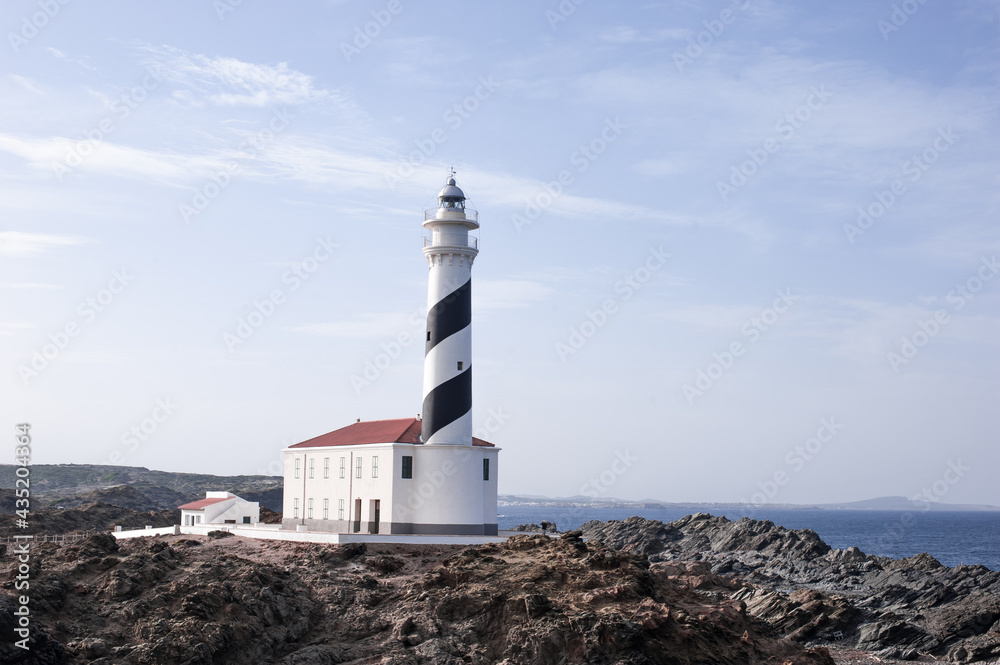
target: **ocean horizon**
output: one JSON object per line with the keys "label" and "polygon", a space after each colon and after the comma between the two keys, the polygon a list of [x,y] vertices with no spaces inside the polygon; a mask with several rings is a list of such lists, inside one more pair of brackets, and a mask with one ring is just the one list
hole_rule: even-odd
{"label": "ocean horizon", "polygon": [[702,509],[566,506],[533,506],[507,505],[499,508],[498,524],[501,529],[508,529],[518,525],[544,521],[554,522],[559,530],[573,530],[589,520],[622,520],[634,515],[665,522],[674,521],[696,512],[709,512],[735,521],[743,517],[769,521],[789,529],[812,529],[831,547],[841,549],[856,546],[865,553],[893,558],[906,558],[921,553],[929,554],[946,566],[969,565],[983,565],[993,570],[1000,570],[1000,512],[942,511],[783,509]]}

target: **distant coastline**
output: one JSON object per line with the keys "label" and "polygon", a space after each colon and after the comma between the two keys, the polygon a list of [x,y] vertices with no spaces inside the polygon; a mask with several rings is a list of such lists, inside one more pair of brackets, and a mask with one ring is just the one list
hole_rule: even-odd
{"label": "distant coastline", "polygon": [[[202,495],[207,490],[227,489],[241,495],[253,496],[251,500],[274,501],[273,509],[280,509],[280,497],[283,481],[281,476],[257,474],[251,475],[223,476],[186,472],[167,472],[132,466],[77,464],[35,464],[33,468],[32,494],[46,503],[90,492],[99,491],[126,485],[140,488],[160,509],[171,508]],[[1000,511],[1000,506],[973,504],[958,504],[913,500],[900,496],[887,496],[852,502],[811,504],[732,502],[671,502],[654,499],[629,500],[610,497],[594,497],[579,495],[560,497],[533,495],[499,494],[497,506],[531,506],[561,508],[671,509],[718,514],[730,511],[785,510],[814,510],[992,512]],[[16,464],[0,464],[0,489],[14,487]]]}
{"label": "distant coastline", "polygon": [[715,513],[731,510],[838,510],[984,512],[1000,511],[1000,507],[981,504],[954,504],[914,500],[899,496],[889,496],[851,502],[816,504],[766,503],[762,504],[727,502],[668,502],[649,499],[641,500],[628,500],[613,498],[595,498],[582,496],[560,497],[550,497],[530,495],[502,495],[498,496],[498,506],[536,506],[541,507],[670,509]]}

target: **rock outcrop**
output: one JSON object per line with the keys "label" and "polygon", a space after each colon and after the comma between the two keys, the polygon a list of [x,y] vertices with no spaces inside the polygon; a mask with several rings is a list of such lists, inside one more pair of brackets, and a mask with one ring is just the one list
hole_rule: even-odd
{"label": "rock outcrop", "polygon": [[261,506],[259,516],[261,523],[270,524],[282,524],[282,513],[273,511],[265,507]]}
{"label": "rock outcrop", "polygon": [[1000,657],[1000,573],[981,566],[945,567],[927,554],[899,560],[867,555],[856,548],[833,550],[811,530],[789,530],[769,522],[746,519],[735,521],[698,513],[670,523],[633,517],[623,521],[589,522],[581,527],[586,536],[626,552],[641,554],[654,562],[701,561],[713,572],[744,584],[729,597],[745,602],[748,614],[763,620],[783,635],[810,645],[843,642],[885,657],[909,660],[925,655],[961,663],[993,661]]}
{"label": "rock outcrop", "polygon": [[[507,542],[466,548],[406,545],[332,546],[247,540],[242,538],[150,537],[119,541],[104,533],[73,545],[42,544],[32,552],[32,624],[46,659],[25,662],[151,665],[229,663],[277,663],[303,665],[356,662],[410,665],[601,663],[625,665],[715,663],[834,665],[825,648],[807,648],[785,639],[747,612],[745,602],[731,597],[741,584],[713,573],[706,564],[649,563],[647,558],[584,541],[579,530],[554,538],[539,534],[516,536]],[[12,655],[7,630],[0,634],[0,660]],[[11,621],[12,604],[0,601],[0,624]],[[7,561],[1,579],[12,579]]]}
{"label": "rock outcrop", "polygon": [[512,531],[526,533],[558,533],[556,524],[551,522],[543,521],[539,524],[532,523],[528,524],[523,524],[515,526],[510,529]]}

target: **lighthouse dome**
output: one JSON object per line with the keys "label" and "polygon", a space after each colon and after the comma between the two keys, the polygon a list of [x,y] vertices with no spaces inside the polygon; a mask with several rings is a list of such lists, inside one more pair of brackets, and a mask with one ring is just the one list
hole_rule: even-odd
{"label": "lighthouse dome", "polygon": [[465,200],[464,192],[456,185],[455,177],[449,177],[444,187],[440,191],[438,195],[439,200],[444,201],[451,201],[456,202],[460,200]]}

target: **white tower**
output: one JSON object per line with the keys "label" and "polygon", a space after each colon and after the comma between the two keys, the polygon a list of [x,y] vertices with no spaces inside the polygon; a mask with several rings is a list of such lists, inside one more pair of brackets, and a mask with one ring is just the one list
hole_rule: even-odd
{"label": "white tower", "polygon": [[426,444],[472,445],[471,280],[471,268],[478,251],[478,239],[468,232],[479,228],[477,211],[466,208],[466,196],[457,185],[452,171],[438,195],[438,208],[425,211],[423,226],[431,232],[424,240],[424,253],[429,265],[428,307],[424,372],[421,441]]}

